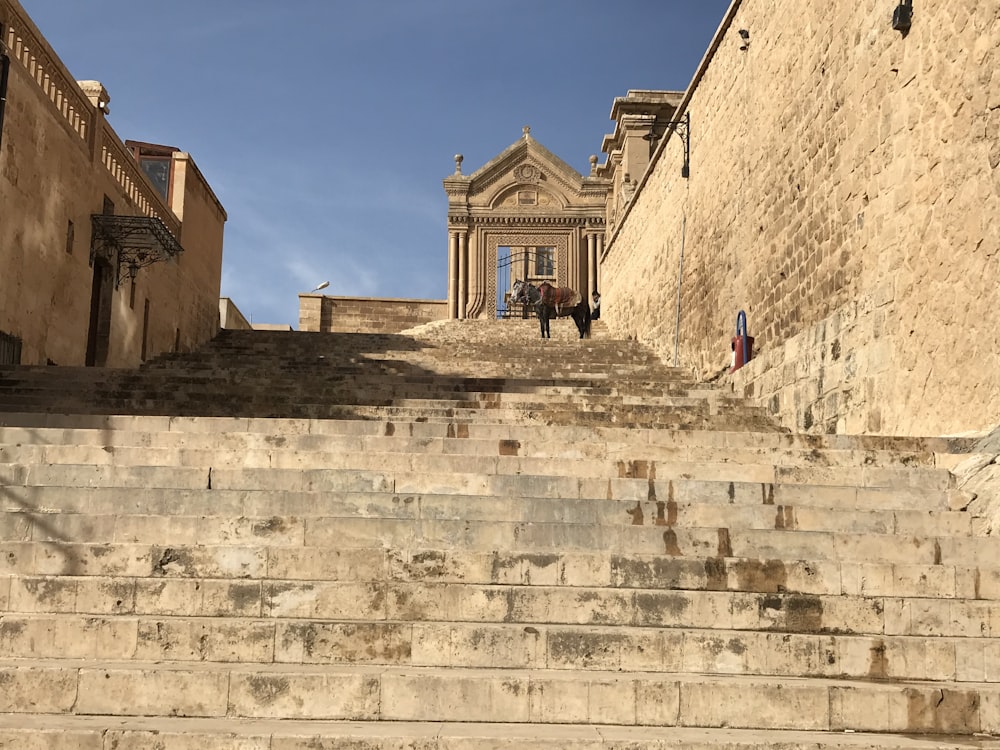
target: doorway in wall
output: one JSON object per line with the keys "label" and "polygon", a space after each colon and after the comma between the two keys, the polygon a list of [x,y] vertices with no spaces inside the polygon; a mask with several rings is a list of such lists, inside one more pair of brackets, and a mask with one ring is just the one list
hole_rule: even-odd
{"label": "doorway in wall", "polygon": [[113,292],[114,288],[113,267],[106,258],[98,257],[94,260],[89,324],[85,365],[90,366],[105,366],[109,351]]}
{"label": "doorway in wall", "polygon": [[510,292],[516,280],[525,280],[537,286],[544,280],[556,284],[556,255],[555,248],[550,246],[523,247],[497,246],[496,301],[497,318],[528,317],[529,311],[526,305],[516,304],[509,299]]}

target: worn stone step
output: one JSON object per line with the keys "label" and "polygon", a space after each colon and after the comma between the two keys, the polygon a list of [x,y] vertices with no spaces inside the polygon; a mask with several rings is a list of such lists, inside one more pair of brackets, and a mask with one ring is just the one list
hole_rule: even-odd
{"label": "worn stone step", "polygon": [[106,498],[128,494],[103,492],[101,488],[87,488],[81,498],[60,488],[40,487],[29,493],[13,487],[0,504],[0,541],[158,541],[166,545],[197,537],[204,544],[255,539],[284,544],[302,543],[307,527],[318,521],[350,523],[354,518],[405,519],[415,522],[526,524],[558,523],[572,525],[730,528],[940,537],[974,535],[974,516],[962,512],[889,509],[873,511],[795,506],[723,503],[724,489],[719,487],[716,502],[626,501],[595,499],[560,500],[516,497],[485,498],[445,495],[399,496],[380,493],[355,499],[319,493],[306,499],[274,491],[269,498],[257,498],[257,512],[241,513],[233,501],[242,505],[245,495],[218,501],[220,492],[232,496],[234,491],[214,490],[189,491],[183,495],[159,492],[160,509],[155,498],[133,511]]}
{"label": "worn stone step", "polygon": [[[944,637],[979,639],[1000,637],[996,627],[1000,604],[996,600],[828,595],[726,591],[673,590],[554,586],[390,581],[303,581],[277,579],[232,581],[215,577],[226,572],[211,569],[207,557],[197,549],[165,549],[151,572],[129,576],[122,574],[112,578],[74,575],[75,571],[49,576],[10,576],[1,580],[8,612],[46,614],[243,617],[425,623],[448,622],[592,625],[610,627],[715,629],[788,633]],[[247,570],[243,577],[263,578],[263,568]]]}
{"label": "worn stone step", "polygon": [[228,717],[382,721],[428,721],[611,724],[629,726],[694,726],[833,731],[847,727],[864,731],[936,734],[1000,731],[1000,685],[987,683],[915,682],[900,684],[828,679],[783,678],[779,683],[758,677],[632,672],[571,672],[339,665],[302,666],[169,663],[149,664],[144,668],[125,662],[20,661],[0,661],[0,678],[12,689],[0,694],[0,712],[80,715]]}
{"label": "worn stone step", "polygon": [[1000,638],[927,638],[910,636],[783,633],[713,629],[676,628],[660,629],[627,627],[504,623],[297,620],[239,617],[228,618],[22,614],[14,612],[0,618],[0,659],[76,659],[196,662],[305,664],[379,664],[403,666],[511,669],[628,671],[858,679],[937,680],[1000,683]]}
{"label": "worn stone step", "polygon": [[473,371],[464,363],[456,363],[445,355],[428,357],[426,351],[390,357],[340,351],[308,352],[259,349],[251,351],[204,351],[186,354],[174,360],[148,363],[137,369],[108,369],[104,378],[86,372],[84,367],[0,366],[0,387],[22,383],[75,383],[80,387],[104,384],[127,386],[153,382],[174,376],[203,379],[206,383],[238,379],[246,383],[266,376],[288,380],[295,376],[319,379],[341,378],[364,371],[375,379],[418,382],[433,375],[450,380],[471,382],[488,379],[519,380],[559,380],[605,382],[614,381],[642,383],[697,383],[689,371],[664,365],[653,357],[623,350],[607,351],[588,351],[588,361],[580,361],[581,352],[555,351],[512,362],[489,362],[495,352],[485,353],[478,367]]}
{"label": "worn stone step", "polygon": [[[0,577],[0,601],[8,601],[12,576],[50,578],[59,576],[156,578],[158,586],[181,591],[185,602],[201,602],[201,589],[228,592],[247,578],[252,589],[262,577],[295,581],[381,582],[385,581],[619,588],[642,588],[878,597],[1000,600],[1000,566],[980,561],[976,565],[914,564],[703,557],[667,557],[655,555],[568,552],[533,554],[491,551],[364,548],[330,549],[310,547],[167,547],[152,545],[10,542],[0,544]],[[104,587],[113,592],[116,581],[77,584]]]}
{"label": "worn stone step", "polygon": [[[812,560],[871,561],[906,564],[936,564],[973,565],[980,559],[996,559],[1000,541],[993,537],[917,536],[910,537],[867,532],[813,531],[765,528],[634,525],[597,526],[591,523],[474,521],[439,519],[324,517],[306,519],[273,517],[246,524],[221,523],[216,531],[206,522],[207,541],[222,544],[255,543],[288,546],[421,548],[488,550],[502,549],[525,553],[545,554],[556,550],[676,556],[701,556]],[[148,518],[114,521],[109,534],[104,534],[95,521],[79,519],[78,531],[96,534],[82,541],[141,543],[158,535],[161,544],[178,546],[198,528],[198,519],[172,521]],[[37,528],[40,543],[72,537],[72,527],[38,515],[30,520],[31,529]],[[28,517],[5,516],[5,536],[21,540],[30,533]]]}
{"label": "worn stone step", "polygon": [[[196,451],[237,452],[265,451],[277,454],[346,452],[350,451],[460,455],[511,455],[527,457],[612,459],[626,462],[659,461],[758,463],[765,458],[778,465],[835,466],[938,466],[938,455],[930,451],[887,450],[835,447],[819,449],[812,447],[763,448],[750,441],[731,441],[731,445],[696,438],[683,442],[677,439],[649,441],[628,440],[625,436],[599,433],[577,436],[578,430],[567,429],[567,440],[558,435],[539,434],[537,430],[522,430],[515,440],[509,427],[490,427],[475,430],[477,437],[460,438],[443,430],[442,436],[410,437],[407,429],[386,436],[387,429],[348,430],[350,423],[345,423],[344,433],[311,433],[189,432],[181,430],[139,431],[119,431],[109,434],[105,430],[0,427],[0,461],[68,462],[61,457],[80,449],[90,463],[109,462],[117,453],[116,462],[122,463],[121,450],[141,448],[153,455],[165,449]],[[96,448],[106,453],[102,456],[86,449]]]}
{"label": "worn stone step", "polygon": [[[406,422],[379,422],[368,420],[322,420],[124,415],[76,415],[0,412],[0,429],[15,429],[15,442],[29,434],[43,435],[50,430],[75,431],[51,442],[62,442],[77,438],[76,430],[96,431],[104,440],[117,441],[119,435],[130,433],[168,433],[184,435],[211,434],[259,435],[270,441],[337,435],[405,435],[416,438],[516,439],[524,437],[523,428],[497,424]],[[575,444],[597,441],[623,446],[664,446],[683,449],[689,447],[716,447],[730,449],[754,449],[763,452],[790,450],[818,451],[847,450],[869,453],[896,452],[918,456],[926,454],[941,455],[969,453],[976,441],[969,438],[904,437],[873,435],[812,435],[782,432],[714,431],[694,430],[681,433],[646,429],[623,430],[617,427],[583,427],[552,425],[542,433],[531,432],[532,438]],[[45,433],[30,433],[42,429]]]}
{"label": "worn stone step", "polygon": [[200,448],[158,448],[142,446],[0,445],[0,482],[19,483],[16,478],[24,468],[26,478],[35,468],[45,477],[42,467],[75,466],[134,468],[178,467],[187,469],[248,470],[286,471],[290,469],[315,472],[349,468],[357,470],[402,473],[549,476],[561,473],[580,479],[592,478],[669,480],[673,478],[711,478],[717,481],[802,484],[836,486],[923,486],[944,491],[955,486],[950,473],[929,463],[920,466],[894,462],[879,463],[861,458],[859,462],[810,461],[808,457],[787,456],[788,463],[765,464],[762,460],[781,458],[753,452],[746,453],[744,461],[730,460],[738,456],[714,450],[704,451],[705,460],[694,460],[691,451],[684,457],[647,458],[645,452],[635,452],[627,459],[604,455],[597,449],[572,451],[560,456],[549,456],[542,449],[523,456],[519,440],[478,444],[455,439],[439,446],[442,452],[419,450],[420,442],[389,438],[345,439],[340,446],[330,445],[314,450],[294,450],[274,446],[236,451],[223,444]]}
{"label": "worn stone step", "polygon": [[[703,557],[668,557],[655,555],[567,552],[535,554],[488,551],[416,549],[402,551],[380,548],[250,547],[234,549],[223,547],[168,547],[149,545],[14,542],[0,544],[0,575],[38,577],[61,575],[140,578],[153,576],[169,587],[181,587],[187,600],[199,601],[198,586],[228,591],[243,579],[261,579],[265,571],[270,578],[300,581],[380,582],[386,581],[620,588],[642,588],[879,597],[1000,600],[1000,565],[981,561],[974,565],[914,564]],[[0,594],[7,596],[11,579],[0,579]]]}
{"label": "worn stone step", "polygon": [[123,486],[183,489],[258,489],[291,491],[354,491],[574,498],[601,497],[629,500],[646,500],[654,490],[657,498],[671,498],[670,482],[682,479],[746,484],[911,489],[945,492],[954,488],[954,477],[948,470],[925,467],[908,468],[868,466],[789,467],[760,464],[657,462],[654,479],[647,466],[630,467],[624,463],[566,459],[554,460],[512,456],[445,456],[400,454],[394,459],[360,453],[338,458],[331,456],[332,468],[219,468],[208,466],[81,464],[0,464],[0,484],[7,486]]}
{"label": "worn stone step", "polygon": [[165,400],[159,391],[142,398],[111,398],[70,394],[58,399],[48,395],[10,395],[0,400],[0,408],[7,411],[38,411],[61,414],[133,414],[189,416],[226,416],[272,418],[329,419],[427,420],[450,421],[457,417],[493,422],[575,424],[600,426],[611,424],[622,427],[657,427],[673,429],[779,429],[761,408],[740,406],[736,413],[701,413],[681,408],[647,408],[643,406],[623,406],[609,411],[591,412],[574,409],[549,409],[543,410],[446,407],[424,407],[339,403],[336,398],[313,402],[314,393],[299,397],[294,394],[252,396],[246,395],[199,393],[197,397]]}
{"label": "worn stone step", "polygon": [[981,733],[972,739],[935,734],[900,734],[833,731],[742,730],[729,728],[641,727],[606,725],[475,723],[253,720],[244,718],[208,719],[186,718],[116,717],[111,727],[105,717],[25,714],[0,715],[0,746],[26,750],[148,750],[154,746],[164,750],[398,750],[414,748],[421,750],[496,750],[501,747],[522,750],[729,750],[869,750],[874,747],[901,750],[1000,750],[1000,740]]}

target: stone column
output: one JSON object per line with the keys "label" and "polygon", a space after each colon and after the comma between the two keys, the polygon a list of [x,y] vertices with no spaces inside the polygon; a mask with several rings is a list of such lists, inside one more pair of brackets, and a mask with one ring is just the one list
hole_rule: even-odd
{"label": "stone column", "polygon": [[602,280],[600,270],[601,259],[604,253],[604,245],[605,237],[603,233],[600,232],[596,234],[595,274],[596,288],[600,291],[602,284]]}
{"label": "stone column", "polygon": [[448,305],[448,313],[449,319],[457,319],[458,313],[458,233],[452,230],[449,234],[448,275],[448,285],[447,289]]}
{"label": "stone column", "polygon": [[600,288],[597,285],[597,236],[596,232],[592,232],[587,235],[587,244],[588,260],[587,264],[588,272],[588,278],[587,295],[588,305],[593,291]]}
{"label": "stone column", "polygon": [[467,240],[467,231],[462,230],[457,233],[458,275],[458,302],[457,317],[463,320],[466,316],[468,301],[468,276],[469,270]]}

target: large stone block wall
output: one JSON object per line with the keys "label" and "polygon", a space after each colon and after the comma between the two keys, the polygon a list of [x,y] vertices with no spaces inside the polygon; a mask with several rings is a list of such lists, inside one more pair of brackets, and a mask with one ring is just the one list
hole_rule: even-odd
{"label": "large stone block wall", "polygon": [[[890,28],[894,1],[744,0],[733,4],[681,105],[691,113],[691,179],[681,178],[681,138],[671,133],[659,149],[601,262],[604,317],[611,331],[651,343],[669,360],[677,359],[703,376],[717,375],[728,364],[737,313],[745,309],[759,358],[733,380],[737,389],[771,407],[787,424],[814,431],[926,434],[982,429],[1000,421],[1000,211],[1000,4],[959,0],[945,4],[917,3],[912,30],[906,36]],[[738,30],[750,32],[745,46]]]}
{"label": "large stone block wall", "polygon": [[384,298],[346,297],[312,294],[300,294],[299,299],[300,310],[298,330],[346,333],[395,333],[430,322],[449,319],[447,300],[431,300]]}

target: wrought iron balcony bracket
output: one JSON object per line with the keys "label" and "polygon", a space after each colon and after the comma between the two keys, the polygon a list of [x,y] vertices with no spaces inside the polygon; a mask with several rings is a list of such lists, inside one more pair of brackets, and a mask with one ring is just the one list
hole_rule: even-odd
{"label": "wrought iron balcony bracket", "polygon": [[107,259],[116,269],[116,286],[127,278],[133,280],[140,269],[162,261],[166,261],[183,252],[183,248],[159,218],[152,217],[93,214],[92,222],[91,265],[98,256]]}

